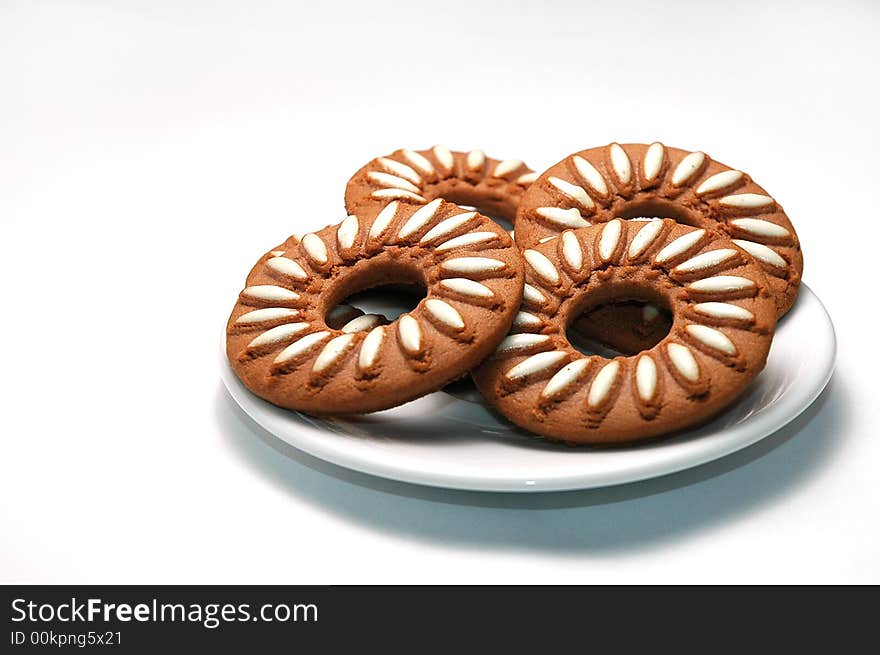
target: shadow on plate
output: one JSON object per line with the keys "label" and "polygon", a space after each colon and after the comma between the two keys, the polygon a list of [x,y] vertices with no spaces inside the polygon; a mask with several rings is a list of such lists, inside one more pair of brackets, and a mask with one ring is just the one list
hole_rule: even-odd
{"label": "shadow on plate", "polygon": [[574,554],[587,553],[612,555],[622,550],[637,550],[679,539],[761,508],[793,492],[832,463],[841,446],[847,420],[847,390],[838,378],[834,378],[815,402],[789,425],[746,449],[710,463],[678,473],[639,482],[593,490],[528,494],[473,492],[431,488],[379,478],[345,469],[312,457],[269,434],[247,417],[220,385],[215,403],[216,417],[226,445],[239,455],[245,464],[299,500],[314,504],[340,517],[380,531],[437,544],[445,543],[487,548],[533,550]]}

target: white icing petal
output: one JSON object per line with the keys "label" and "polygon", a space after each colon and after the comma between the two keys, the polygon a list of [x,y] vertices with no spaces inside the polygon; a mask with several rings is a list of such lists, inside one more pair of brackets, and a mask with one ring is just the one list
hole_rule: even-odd
{"label": "white icing petal", "polygon": [[519,311],[515,316],[512,326],[513,329],[521,330],[538,328],[543,325],[543,321],[537,316],[529,312]]}
{"label": "white icing petal", "polygon": [[278,354],[274,361],[275,364],[280,364],[295,358],[305,353],[328,338],[332,334],[328,331],[321,331],[306,335],[288,346]]}
{"label": "white icing petal", "polygon": [[359,221],[356,215],[349,215],[341,222],[337,230],[337,242],[340,248],[344,250],[352,247],[359,230]]}
{"label": "white icing petal", "polygon": [[642,308],[642,318],[643,322],[650,322],[657,318],[660,313],[658,308],[654,305],[649,303],[650,304],[645,304]]}
{"label": "white icing petal", "polygon": [[236,324],[243,325],[250,325],[264,322],[296,317],[300,314],[297,310],[293,309],[273,307],[251,311],[242,315],[236,319]]}
{"label": "white icing petal", "polygon": [[730,223],[741,230],[758,237],[769,238],[786,238],[790,236],[789,231],[784,227],[774,223],[764,220],[752,218],[731,219]]}
{"label": "white icing petal", "polygon": [[421,349],[422,335],[418,321],[408,314],[406,314],[398,318],[398,332],[401,344],[405,352],[411,355],[415,355],[419,353]]}
{"label": "white icing petal", "polygon": [[477,212],[472,211],[456,215],[443,220],[426,233],[420,240],[420,244],[425,244],[444,236],[456,230],[471,221],[477,216]]}
{"label": "white icing petal", "polygon": [[493,298],[494,292],[483,284],[479,282],[465,278],[449,278],[441,280],[440,285],[456,293],[463,295],[479,298]]}
{"label": "white icing petal", "polygon": [[614,142],[609,148],[612,167],[618,180],[622,185],[626,185],[630,182],[632,175],[632,168],[630,160],[623,148],[618,144]]}
{"label": "white icing petal", "polygon": [[736,348],[732,341],[721,331],[704,325],[696,324],[691,324],[686,327],[687,332],[696,339],[707,346],[727,355],[736,355]]}
{"label": "white icing petal", "polygon": [[562,251],[563,257],[571,269],[578,271],[583,267],[583,252],[579,241],[573,232],[567,231],[562,234]]}
{"label": "white icing petal", "polygon": [[563,351],[548,351],[540,353],[531,356],[509,369],[505,374],[508,379],[513,380],[520,379],[534,374],[540,372],[557,364],[566,358],[569,355]]}
{"label": "white icing petal", "polygon": [[697,313],[714,318],[725,319],[731,319],[745,321],[754,321],[754,315],[751,311],[734,304],[718,302],[706,302],[694,304],[694,309]]}
{"label": "white icing petal", "polygon": [[615,219],[606,223],[602,231],[599,239],[598,250],[600,258],[604,261],[610,260],[618,245],[622,231],[623,223],[620,219]]}
{"label": "white icing petal", "polygon": [[778,253],[771,248],[765,245],[746,240],[733,239],[732,242],[745,250],[754,257],[764,263],[779,268],[783,268],[788,264]]}
{"label": "white icing petal", "polygon": [[437,198],[426,205],[418,209],[406,222],[398,233],[398,239],[405,239],[422,229],[427,223],[433,219],[443,201],[441,198]]}
{"label": "white icing petal", "polygon": [[696,382],[699,378],[699,366],[690,348],[686,346],[676,343],[670,343],[667,347],[667,351],[671,361],[678,372],[689,381]]}
{"label": "white icing petal", "polygon": [[362,344],[358,359],[358,366],[361,371],[366,370],[373,366],[377,360],[380,349],[384,341],[385,335],[385,328],[380,326],[373,329],[365,338]]}
{"label": "white icing petal", "polygon": [[497,347],[496,352],[503,353],[526,349],[549,341],[550,337],[547,335],[524,333],[509,335]]}
{"label": "white icing petal", "polygon": [[535,172],[531,172],[519,176],[516,180],[517,184],[524,185],[531,185],[539,177],[539,173]]}
{"label": "white icing petal", "polygon": [[387,229],[389,225],[394,218],[400,205],[398,201],[393,201],[384,207],[374,220],[369,231],[369,238],[375,239],[381,236]]}
{"label": "white icing petal", "polygon": [[564,209],[553,207],[540,207],[536,209],[536,214],[550,222],[565,228],[575,228],[586,227],[591,224],[584,219],[577,208]]}
{"label": "white icing petal", "polygon": [[301,242],[309,257],[314,261],[320,264],[325,264],[328,260],[328,251],[322,239],[315,234],[309,233],[304,236]]}
{"label": "white icing petal", "polygon": [[384,187],[390,188],[401,189],[418,194],[421,190],[416,186],[404,178],[382,172],[374,171],[368,172],[368,179]]}
{"label": "white icing petal", "polygon": [[432,150],[434,155],[446,171],[451,171],[454,166],[454,157],[449,149],[441,145],[435,145]]}
{"label": "white icing petal", "polygon": [[482,150],[473,150],[468,153],[466,160],[467,167],[472,170],[481,169],[485,163],[486,157]]}
{"label": "white icing petal", "polygon": [[279,257],[284,255],[285,254],[285,250],[274,250],[269,253],[270,254],[274,257]]}
{"label": "white icing petal", "polygon": [[629,258],[634,259],[640,256],[650,247],[661,232],[664,224],[659,220],[647,222],[636,234],[631,241],[628,253]]}
{"label": "white icing petal", "polygon": [[404,189],[392,188],[387,188],[385,189],[380,189],[372,192],[371,197],[382,200],[388,200],[407,199],[422,203],[427,202],[425,198],[417,194]]}
{"label": "white icing petal", "polygon": [[466,326],[459,312],[448,303],[442,300],[430,298],[425,301],[425,308],[432,316],[445,325],[456,330],[461,330]]}
{"label": "white icing petal", "polygon": [[497,178],[502,178],[520,168],[524,163],[520,160],[508,159],[500,162],[495,168],[492,175]]}
{"label": "white icing petal", "polygon": [[720,199],[719,203],[724,206],[741,209],[761,209],[769,207],[773,205],[775,201],[770,197],[765,195],[752,193],[744,193],[733,195],[725,196]]}
{"label": "white icing petal", "polygon": [[704,237],[706,232],[703,228],[687,233],[677,238],[664,247],[656,256],[654,262],[660,264],[673,259],[678,258],[696,246]]}
{"label": "white icing petal", "polygon": [[595,205],[593,201],[583,188],[566,181],[560,178],[551,176],[547,179],[549,183],[564,195],[578,202],[586,209],[593,209]]}
{"label": "white icing petal", "polygon": [[298,293],[276,285],[254,285],[244,289],[242,295],[249,299],[267,302],[285,302],[297,300],[300,296]]}
{"label": "white icing petal", "polygon": [[558,238],[558,235],[549,235],[551,236],[546,236],[539,239],[539,243],[541,244],[546,243],[555,239]]}
{"label": "white icing petal", "polygon": [[582,358],[571,362],[559,370],[548,382],[541,393],[541,398],[551,399],[557,396],[578,379],[591,362],[590,358]]}
{"label": "white icing petal", "polygon": [[657,388],[658,376],[656,364],[652,358],[648,355],[643,355],[639,357],[636,368],[636,385],[639,396],[643,402],[648,402],[654,398]]}
{"label": "white icing petal", "polygon": [[[417,152],[410,150],[403,150],[402,154],[414,167],[418,169],[424,174],[430,174],[434,173],[434,167],[426,158]],[[435,149],[435,156],[436,154],[436,147]]]}
{"label": "white icing petal", "polygon": [[579,175],[585,182],[590,187],[598,194],[603,197],[608,195],[608,188],[603,176],[590,162],[578,155],[572,156],[572,162]]}
{"label": "white icing petal", "polygon": [[485,257],[459,257],[444,261],[441,265],[441,270],[447,273],[466,275],[471,274],[494,273],[506,269],[506,262],[497,259]]}
{"label": "white icing petal", "polygon": [[407,165],[389,158],[382,157],[377,160],[387,171],[414,184],[418,185],[422,185],[422,178],[414,169]]}
{"label": "white icing petal", "polygon": [[302,281],[306,280],[308,276],[303,268],[297,262],[285,257],[274,257],[266,261],[267,267],[276,273]]}
{"label": "white icing petal", "polygon": [[273,344],[289,341],[308,327],[310,323],[304,322],[298,322],[296,323],[284,324],[268,330],[259,335],[248,344],[248,349],[254,349]]}
{"label": "white icing petal", "polygon": [[643,173],[646,181],[651,182],[655,180],[659,174],[662,166],[665,152],[663,144],[656,142],[649,146],[646,152],[643,162]]}
{"label": "white icing petal", "polygon": [[325,345],[323,349],[314,362],[312,370],[316,373],[322,372],[336,363],[343,354],[347,351],[355,337],[355,334],[344,334],[334,338]]}
{"label": "white icing petal", "polygon": [[523,255],[532,268],[539,277],[551,284],[556,286],[560,281],[559,273],[554,264],[543,254],[535,250],[529,249],[523,251]]}
{"label": "white icing petal", "polygon": [[689,154],[681,160],[674,170],[671,181],[673,186],[679,187],[690,181],[696,173],[702,166],[707,156],[701,152],[694,152]]}
{"label": "white icing petal", "polygon": [[690,290],[705,293],[725,293],[751,289],[756,286],[754,281],[750,279],[737,276],[719,275],[695,281],[687,285]]}
{"label": "white icing petal", "polygon": [[524,285],[523,298],[526,302],[537,305],[542,305],[547,302],[545,295],[535,287],[527,283]]}
{"label": "white icing petal", "polygon": [[352,333],[369,330],[379,325],[385,321],[384,317],[377,314],[364,314],[349,321],[342,326],[341,331],[348,333]]}
{"label": "white icing petal", "polygon": [[678,274],[685,273],[690,273],[712,268],[720,265],[737,255],[737,251],[733,249],[720,249],[706,252],[705,252],[685,261],[674,268],[673,272]]}
{"label": "white icing petal", "polygon": [[613,387],[618,375],[620,367],[620,362],[616,360],[612,360],[603,367],[596,375],[591,384],[588,395],[587,402],[589,407],[599,407],[607,398]]}
{"label": "white icing petal", "polygon": [[702,182],[695,191],[696,195],[700,196],[726,189],[738,183],[743,179],[744,175],[741,171],[735,170],[726,170],[711,176]]}
{"label": "white icing petal", "polygon": [[434,249],[438,252],[442,252],[453,249],[488,242],[496,239],[498,235],[494,232],[487,232],[480,231],[476,232],[470,232],[460,236],[451,239],[442,243]]}

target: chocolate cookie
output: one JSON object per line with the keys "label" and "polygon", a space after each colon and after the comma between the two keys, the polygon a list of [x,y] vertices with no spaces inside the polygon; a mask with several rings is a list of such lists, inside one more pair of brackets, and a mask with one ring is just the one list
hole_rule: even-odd
{"label": "chocolate cookie", "polygon": [[711,159],[703,152],[689,152],[660,144],[613,144],[606,147],[589,149],[570,155],[540,175],[522,198],[515,223],[516,241],[521,248],[531,247],[542,239],[565,230],[609,221],[614,218],[667,217],[692,226],[718,230],[726,234],[759,263],[767,275],[777,304],[777,317],[786,313],[795,300],[802,275],[803,261],[797,234],[781,206],[746,174]]}
{"label": "chocolate cookie", "polygon": [[[362,413],[391,408],[437,389],[464,374],[491,352],[508,331],[521,300],[524,268],[519,253],[508,234],[488,217],[439,200],[420,206],[393,201],[371,219],[351,215],[338,224],[295,239],[261,257],[249,275],[227,324],[227,356],[236,374],[253,393],[277,405],[318,415]],[[350,294],[372,287],[403,282],[425,286],[427,295],[417,307],[386,326],[378,323],[366,333],[337,315],[328,320],[328,313]]]}
{"label": "chocolate cookie", "polygon": [[406,203],[421,204],[440,198],[460,205],[471,206],[492,217],[503,219],[513,224],[519,202],[525,191],[538,175],[519,160],[499,160],[488,157],[480,150],[466,152],[453,152],[439,145],[427,150],[417,151],[400,149],[387,156],[373,159],[353,175],[346,186],[345,203],[347,212],[359,215],[371,215],[392,199]]}
{"label": "chocolate cookie", "polygon": [[[559,238],[523,251],[527,266],[523,304],[510,335],[496,348],[496,353],[472,373],[481,393],[511,421],[547,438],[575,443],[627,442],[663,435],[705,421],[729,405],[764,366],[774,331],[776,307],[768,279],[754,259],[720,232],[686,226],[670,220],[636,221],[613,219],[605,224],[564,231]],[[644,300],[669,309],[673,316],[672,331],[651,349],[629,357],[583,356],[566,339],[567,322],[584,310],[613,301]]]}

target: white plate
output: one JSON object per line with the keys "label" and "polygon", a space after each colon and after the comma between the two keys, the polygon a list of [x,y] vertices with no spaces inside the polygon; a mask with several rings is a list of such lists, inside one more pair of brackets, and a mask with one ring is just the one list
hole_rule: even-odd
{"label": "white plate", "polygon": [[423,485],[471,490],[531,492],[582,489],[625,483],[676,472],[714,460],[752,444],[780,429],[802,412],[816,399],[830,379],[834,366],[836,345],[832,321],[818,298],[803,284],[795,307],[779,323],[765,370],[758,376],[747,393],[722,415],[700,428],[670,438],[630,447],[612,449],[574,448],[535,439],[491,411],[466,381],[388,411],[353,418],[319,419],[275,407],[251,394],[239,381],[222,355],[221,376],[231,396],[257,424],[282,440],[318,458],[365,473]]}

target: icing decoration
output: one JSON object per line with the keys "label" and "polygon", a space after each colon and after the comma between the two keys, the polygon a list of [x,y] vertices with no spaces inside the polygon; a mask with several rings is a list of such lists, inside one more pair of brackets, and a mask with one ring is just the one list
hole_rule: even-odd
{"label": "icing decoration", "polygon": [[593,380],[588,393],[587,403],[590,408],[596,408],[602,405],[608,397],[613,387],[618,375],[620,367],[620,362],[616,360],[612,360],[600,369]]}
{"label": "icing decoration", "polygon": [[586,227],[591,224],[584,219],[576,208],[565,209],[552,207],[541,207],[535,210],[537,215],[554,224],[567,228],[575,228]]}
{"label": "icing decoration", "polygon": [[251,341],[248,345],[248,349],[254,349],[263,347],[269,345],[289,341],[294,337],[309,327],[309,323],[305,322],[298,322],[281,325],[267,330]]}
{"label": "icing decoration", "polygon": [[531,356],[509,369],[505,374],[508,379],[513,380],[519,379],[533,375],[557,364],[567,357],[568,353],[561,351],[549,351],[540,353]]}
{"label": "icing decoration", "polygon": [[336,363],[339,359],[349,348],[355,336],[354,334],[344,334],[334,338],[325,345],[323,349],[314,362],[312,370],[316,373],[321,373]]}
{"label": "icing decoration", "polygon": [[736,348],[732,341],[721,331],[704,325],[696,324],[691,324],[686,327],[687,332],[693,337],[705,345],[718,351],[731,356],[736,354]]}
{"label": "icing decoration", "polygon": [[692,382],[696,382],[699,378],[699,366],[691,350],[686,346],[674,342],[667,345],[667,352],[673,365],[680,374],[686,379]]}
{"label": "icing decoration", "polygon": [[582,358],[571,362],[560,369],[549,381],[545,386],[541,393],[541,397],[547,399],[552,399],[558,396],[580,377],[589,365],[592,359],[588,358]]}
{"label": "icing decoration", "polygon": [[494,295],[493,291],[480,282],[465,278],[448,278],[441,280],[440,285],[456,293],[477,298],[492,298]]}
{"label": "icing decoration", "polygon": [[552,285],[557,285],[560,281],[559,272],[551,261],[543,254],[535,250],[529,249],[522,252],[526,260],[538,276]]}
{"label": "icing decoration", "polygon": [[303,268],[297,262],[285,257],[274,257],[266,261],[267,267],[276,273],[302,281],[308,279],[308,276]]}
{"label": "icing decoration", "polygon": [[300,338],[288,346],[278,354],[274,361],[275,364],[282,364],[295,358],[307,352],[328,338],[332,334],[328,331],[322,331],[309,334]]}
{"label": "icing decoration", "polygon": [[640,228],[631,241],[628,253],[629,258],[634,259],[640,256],[652,245],[663,229],[663,221],[650,221]]}
{"label": "icing decoration", "polygon": [[665,151],[663,144],[656,142],[650,145],[646,152],[643,162],[643,169],[644,177],[646,182],[653,182],[658,176],[662,167]]}

